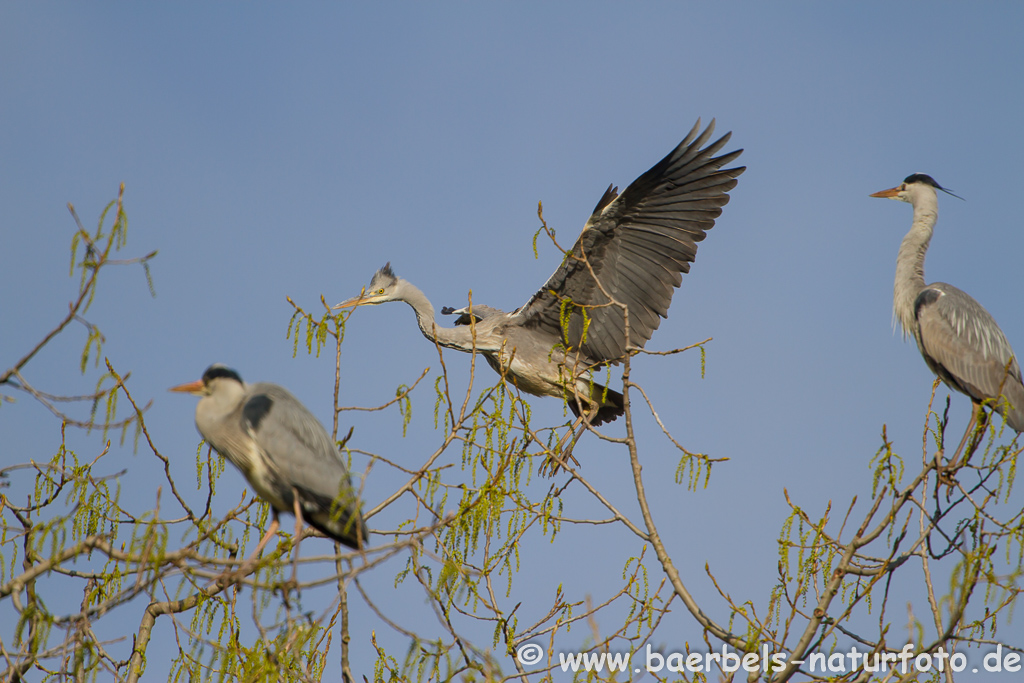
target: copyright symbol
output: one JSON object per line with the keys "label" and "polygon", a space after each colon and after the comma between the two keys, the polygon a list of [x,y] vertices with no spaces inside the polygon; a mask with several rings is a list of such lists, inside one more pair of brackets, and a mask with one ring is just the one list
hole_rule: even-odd
{"label": "copyright symbol", "polygon": [[540,645],[531,643],[525,644],[519,647],[516,652],[516,656],[519,662],[524,665],[532,665],[540,662],[544,654],[544,650]]}

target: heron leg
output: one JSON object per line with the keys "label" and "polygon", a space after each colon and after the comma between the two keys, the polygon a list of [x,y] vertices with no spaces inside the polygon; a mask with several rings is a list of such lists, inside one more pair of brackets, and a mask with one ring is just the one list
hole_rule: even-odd
{"label": "heron leg", "polygon": [[272,536],[277,532],[280,526],[278,512],[272,508],[272,521],[265,534],[258,544],[252,555],[243,563],[243,567],[251,563],[255,563],[258,557]]}
{"label": "heron leg", "polygon": [[972,437],[967,449],[964,454],[961,466],[967,465],[970,458],[979,447],[984,437],[992,414],[991,411],[985,411],[981,404],[974,404],[974,415],[975,427],[972,433]]}
{"label": "heron leg", "polygon": [[956,450],[950,459],[950,463],[944,470],[950,473],[954,472],[967,464],[969,460],[980,444],[988,424],[988,415],[981,404],[972,400],[972,414],[963,436]]}
{"label": "heron leg", "polygon": [[303,518],[299,502],[298,491],[292,486],[294,512],[296,520],[296,524],[294,540],[294,549],[293,570],[291,582],[295,585],[297,591],[297,574],[299,555],[299,546],[302,538],[301,535],[303,523]]}
{"label": "heron leg", "polygon": [[272,508],[272,521],[270,525],[254,551],[238,568],[233,571],[227,571],[222,575],[225,581],[233,582],[239,580],[243,577],[257,564],[259,555],[276,532],[280,527],[278,515],[277,511]]}
{"label": "heron leg", "polygon": [[565,461],[570,460],[578,467],[580,462],[573,456],[573,450],[576,444],[585,432],[591,416],[587,415],[580,415],[574,422],[570,430],[560,442],[560,446],[568,440],[567,445],[560,449],[561,458]]}
{"label": "heron leg", "polygon": [[584,430],[576,431],[585,419],[581,414],[572,424],[569,430],[559,441],[541,465],[539,473],[548,476],[553,476],[558,473],[559,468],[565,466],[570,458],[575,465],[579,467],[579,463],[572,454],[572,450]]}
{"label": "heron leg", "polygon": [[576,395],[577,404],[580,408],[580,414],[573,422],[568,432],[560,439],[553,452],[541,466],[540,473],[550,476],[557,474],[559,467],[565,466],[570,459],[578,468],[579,462],[572,454],[575,445],[582,436],[593,419],[597,416],[600,406],[595,402],[582,403],[580,395]]}

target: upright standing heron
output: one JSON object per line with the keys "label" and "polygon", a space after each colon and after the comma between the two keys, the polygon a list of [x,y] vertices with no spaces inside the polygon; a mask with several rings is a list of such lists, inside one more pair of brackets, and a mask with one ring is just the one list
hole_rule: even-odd
{"label": "upright standing heron", "polygon": [[246,384],[234,370],[216,363],[207,369],[200,380],[174,387],[170,391],[190,393],[201,397],[196,408],[196,426],[206,442],[241,471],[260,497],[271,505],[273,521],[251,557],[256,558],[279,527],[279,512],[290,512],[296,514],[296,538],[303,520],[329,537],[354,549],[363,548],[370,534],[361,515],[357,493],[351,485],[347,468],[330,436],[309,410],[282,386],[269,383]]}
{"label": "upright standing heron", "polygon": [[362,293],[337,305],[336,309],[404,300],[413,308],[421,333],[429,340],[445,347],[483,354],[489,365],[517,388],[532,395],[562,397],[579,420],[598,426],[623,414],[623,395],[594,381],[594,368],[620,362],[630,349],[642,348],[667,314],[672,296],[695,257],[698,244],[713,226],[745,166],[721,170],[741,154],[742,149],[715,157],[731,136],[727,134],[705,147],[714,130],[714,120],[701,134],[699,119],[685,139],[669,154],[620,193],[611,185],[601,198],[577,240],[548,281],[524,305],[510,313],[482,306],[452,311],[461,314],[454,329],[438,326],[433,306],[419,289],[395,275],[389,264],[378,270]]}
{"label": "upright standing heron", "polygon": [[924,284],[924,261],[937,219],[937,189],[952,194],[927,174],[909,175],[898,187],[874,193],[872,197],[888,198],[909,203],[913,206],[913,222],[898,251],[894,290],[894,316],[901,325],[904,335],[913,335],[928,367],[948,386],[970,397],[974,406],[973,424],[983,401],[993,401],[992,407],[1005,417],[1009,426],[1018,432],[1024,431],[1024,384],[1018,362],[1008,341],[992,316],[973,298],[958,288],[945,283]]}

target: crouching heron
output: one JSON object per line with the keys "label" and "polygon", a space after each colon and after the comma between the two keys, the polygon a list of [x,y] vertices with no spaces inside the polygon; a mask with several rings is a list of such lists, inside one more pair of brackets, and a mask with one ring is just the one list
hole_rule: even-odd
{"label": "crouching heron", "polygon": [[190,393],[201,397],[196,408],[196,426],[206,442],[242,472],[259,497],[271,505],[273,520],[250,559],[256,558],[279,527],[279,512],[296,514],[296,539],[303,520],[329,537],[351,548],[359,549],[365,546],[369,533],[361,514],[357,493],[351,485],[347,468],[330,436],[309,410],[282,386],[269,383],[245,384],[235,370],[216,364],[207,369],[200,380],[174,387],[169,391]]}

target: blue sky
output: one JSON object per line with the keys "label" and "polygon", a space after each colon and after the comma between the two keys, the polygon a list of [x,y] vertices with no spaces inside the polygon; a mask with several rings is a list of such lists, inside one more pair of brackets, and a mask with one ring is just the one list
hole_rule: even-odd
{"label": "blue sky", "polygon": [[[696,354],[638,361],[634,372],[675,434],[689,449],[727,458],[707,490],[692,494],[667,484],[655,488],[657,513],[680,522],[671,547],[699,586],[705,560],[745,598],[764,599],[774,577],[775,539],[786,512],[782,487],[812,511],[866,494],[883,424],[900,451],[917,456],[932,377],[914,348],[891,331],[891,290],[895,253],[912,216],[909,206],[867,197],[915,172],[926,172],[967,200],[944,197],[925,277],[955,283],[986,306],[1018,349],[1024,346],[1024,319],[1017,304],[1023,237],[1017,197],[1023,181],[1024,6],[1012,3],[660,3],[151,4],[4,3],[0,8],[0,184],[3,305],[0,364],[11,362],[50,329],[71,299],[77,282],[67,277],[71,201],[88,227],[124,181],[131,256],[161,250],[151,267],[158,297],[150,299],[140,270],[110,273],[89,316],[108,337],[103,352],[122,370],[131,370],[134,394],[155,399],[147,421],[164,452],[181,456],[181,477],[191,476],[196,442],[192,400],[165,393],[167,387],[196,379],[211,362],[226,362],[251,381],[281,382],[328,423],[334,371],[331,356],[292,358],[287,295],[308,308],[354,296],[386,260],[441,307],[473,300],[513,310],[542,284],[559,260],[551,246],[532,256],[537,201],[560,236],[575,236],[609,182],[623,187],[674,147],[699,117],[715,118],[749,166],[648,348],[669,349],[712,337],[703,380]],[[359,310],[349,323],[342,359],[345,405],[378,405],[437,360],[404,306]],[[398,415],[346,414],[359,448],[416,465],[435,444],[432,392],[416,396],[412,429],[403,440]],[[46,460],[59,442],[59,430],[45,410],[24,399],[0,412],[7,461]],[[32,364],[30,375],[40,387],[85,392],[96,380],[76,374],[81,340],[71,335]],[[583,443],[576,454],[600,485],[621,486],[621,453]],[[577,567],[579,554],[556,546],[535,548],[530,562],[604,586],[600,570]],[[677,459],[650,419],[641,419],[646,472],[668,479]],[[391,481],[371,477],[364,490],[371,505],[391,492]],[[556,400],[532,399],[535,409],[555,423],[561,416]],[[953,396],[954,430],[970,415],[967,398]],[[129,473],[146,465],[128,449],[116,456]],[[464,381],[469,358],[452,355],[447,364]],[[96,449],[96,436],[75,436],[83,453]],[[585,535],[574,542],[584,549],[609,540]],[[242,477],[229,475],[223,485],[237,497]],[[366,610],[354,607],[354,621],[373,622]]]}

